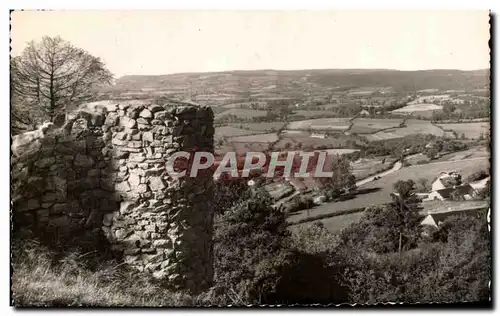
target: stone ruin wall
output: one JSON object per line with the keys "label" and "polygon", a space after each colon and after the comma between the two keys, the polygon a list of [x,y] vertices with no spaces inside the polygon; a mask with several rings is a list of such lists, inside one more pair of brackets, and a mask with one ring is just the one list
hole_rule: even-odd
{"label": "stone ruin wall", "polygon": [[166,159],[177,151],[213,151],[213,111],[208,107],[175,103],[162,105],[150,104],[138,101],[104,101],[88,104],[70,115],[68,120],[62,128],[50,132],[41,139],[32,140],[28,147],[12,158],[12,174],[13,220],[15,231],[44,234],[58,242],[86,235],[95,237],[104,236],[113,251],[122,254],[124,262],[140,271],[146,272],[174,287],[197,292],[209,286],[212,279],[213,180],[211,176],[175,179],[169,176],[165,167]]}

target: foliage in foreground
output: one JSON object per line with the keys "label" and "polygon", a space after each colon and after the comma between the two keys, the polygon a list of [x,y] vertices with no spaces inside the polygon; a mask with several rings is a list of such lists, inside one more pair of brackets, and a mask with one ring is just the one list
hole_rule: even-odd
{"label": "foliage in foreground", "polygon": [[395,189],[400,194],[387,206],[367,209],[361,220],[338,234],[331,233],[321,225],[312,225],[290,235],[286,228],[285,214],[271,206],[273,201],[266,192],[246,188],[229,209],[223,210],[216,217],[214,245],[214,286],[205,293],[196,297],[187,294],[170,292],[155,282],[133,273],[115,261],[92,261],[85,255],[62,255],[50,253],[28,245],[14,249],[13,293],[15,305],[32,305],[145,306],[300,304],[313,304],[402,302],[411,303],[440,302],[487,301],[490,294],[489,283],[491,272],[490,234],[485,214],[453,216],[444,220],[439,228],[422,235],[417,214],[419,201],[415,199],[413,181],[396,183]]}

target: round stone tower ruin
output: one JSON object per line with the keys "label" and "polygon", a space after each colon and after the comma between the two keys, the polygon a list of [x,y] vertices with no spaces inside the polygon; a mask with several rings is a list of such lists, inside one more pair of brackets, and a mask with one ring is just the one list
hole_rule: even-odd
{"label": "round stone tower ruin", "polygon": [[[127,264],[141,272],[149,273],[174,288],[199,292],[209,287],[212,281],[213,177],[205,172],[196,177],[172,178],[166,170],[166,163],[173,154],[179,151],[194,152],[198,151],[213,152],[213,113],[210,108],[186,103],[172,102],[161,105],[140,101],[101,101],[85,105],[71,115],[65,125],[59,131],[44,136],[40,142],[42,150],[32,150],[13,161],[13,169],[19,170],[13,178],[14,194],[17,200],[13,205],[14,216],[18,215],[40,229],[49,226],[59,225],[58,231],[69,230],[75,233],[82,230],[103,233],[114,252],[119,253]],[[25,183],[31,183],[30,178],[39,181],[37,191],[26,187]],[[53,201],[54,192],[58,192],[57,199]],[[43,183],[54,183],[50,188]]]}

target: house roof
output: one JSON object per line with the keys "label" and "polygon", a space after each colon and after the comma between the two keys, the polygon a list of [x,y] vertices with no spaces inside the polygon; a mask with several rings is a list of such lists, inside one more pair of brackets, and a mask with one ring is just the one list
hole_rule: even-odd
{"label": "house roof", "polygon": [[472,186],[468,184],[460,186],[446,188],[438,190],[436,192],[444,198],[450,198],[453,193],[456,192],[461,195],[471,194],[474,190]]}
{"label": "house roof", "polygon": [[445,212],[431,213],[429,214],[422,220],[421,225],[428,225],[437,226],[441,222],[442,222],[447,218],[454,215],[458,215],[462,214],[466,215],[473,216],[486,209],[488,209],[484,207],[477,207],[479,208],[474,208],[459,210],[454,210]]}
{"label": "house roof", "polygon": [[438,227],[438,226],[435,220],[432,215],[427,215],[424,219],[423,221],[422,219],[421,225],[428,225]]}

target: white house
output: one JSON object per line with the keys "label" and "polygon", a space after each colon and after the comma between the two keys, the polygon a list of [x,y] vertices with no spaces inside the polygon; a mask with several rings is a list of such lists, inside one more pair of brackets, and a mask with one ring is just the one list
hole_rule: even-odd
{"label": "white house", "polygon": [[451,172],[441,172],[437,179],[432,183],[432,191],[435,191],[444,189],[453,185],[449,185],[449,183],[451,183],[458,184],[458,180],[461,176],[457,173],[453,171]]}

